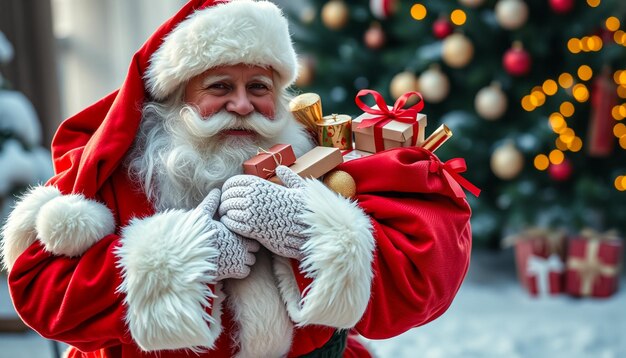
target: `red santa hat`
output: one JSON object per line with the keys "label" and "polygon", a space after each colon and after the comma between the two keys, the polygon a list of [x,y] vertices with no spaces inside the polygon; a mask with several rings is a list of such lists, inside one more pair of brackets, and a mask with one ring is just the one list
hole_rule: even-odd
{"label": "red santa hat", "polygon": [[133,142],[140,124],[142,104],[147,100],[162,100],[191,78],[210,68],[223,65],[246,64],[270,67],[275,71],[277,87],[282,90],[291,85],[297,76],[297,60],[288,29],[287,22],[279,8],[269,1],[235,0],[230,2],[215,0],[190,0],[180,11],[161,26],[134,55],[124,83],[120,88],[62,123],[52,141],[52,152],[56,174],[47,184],[56,186],[64,193],[81,193],[88,197],[94,197],[106,181],[117,168]]}

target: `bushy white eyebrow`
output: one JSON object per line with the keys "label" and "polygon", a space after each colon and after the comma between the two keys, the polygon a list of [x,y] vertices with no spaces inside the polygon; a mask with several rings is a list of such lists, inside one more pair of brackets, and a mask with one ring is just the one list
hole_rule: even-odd
{"label": "bushy white eyebrow", "polygon": [[[228,80],[232,77],[228,75],[209,75],[202,80],[202,86],[207,87],[212,84],[215,83],[226,80]],[[263,75],[259,75],[251,77],[251,81],[258,81],[262,83],[270,88],[273,88],[273,80],[271,77]]]}

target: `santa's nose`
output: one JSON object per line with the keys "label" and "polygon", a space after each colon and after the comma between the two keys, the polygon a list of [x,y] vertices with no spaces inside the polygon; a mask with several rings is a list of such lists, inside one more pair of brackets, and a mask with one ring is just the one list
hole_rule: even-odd
{"label": "santa's nose", "polygon": [[240,88],[231,93],[231,97],[226,105],[225,109],[229,112],[237,114],[241,116],[245,116],[252,113],[254,111],[254,107],[249,98],[245,88]]}

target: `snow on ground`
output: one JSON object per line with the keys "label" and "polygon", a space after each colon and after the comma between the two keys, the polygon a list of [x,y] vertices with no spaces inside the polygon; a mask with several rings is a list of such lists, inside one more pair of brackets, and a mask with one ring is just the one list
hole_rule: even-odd
{"label": "snow on ground", "polygon": [[[470,272],[451,307],[443,316],[428,325],[411,330],[400,336],[388,340],[367,342],[368,347],[377,357],[388,358],[489,358],[493,357],[514,358],[520,357],[539,358],[609,358],[626,357],[626,341],[623,337],[626,330],[626,277],[622,276],[619,293],[607,299],[577,299],[564,295],[546,299],[531,298],[516,281],[512,251],[505,251],[496,253],[476,251],[473,256]],[[0,358],[53,357],[52,344],[30,331],[24,334],[0,334]],[[0,290],[0,313],[10,310],[5,282]]]}

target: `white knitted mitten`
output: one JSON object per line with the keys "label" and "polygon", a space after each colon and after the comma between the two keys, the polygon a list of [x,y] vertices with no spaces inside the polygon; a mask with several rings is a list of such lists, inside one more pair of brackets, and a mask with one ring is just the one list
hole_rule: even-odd
{"label": "white knitted mitten", "polygon": [[286,186],[281,186],[255,176],[247,175],[238,175],[227,180],[223,186],[222,201],[219,208],[222,223],[230,230],[246,237],[256,240],[273,253],[285,257],[302,259],[301,246],[309,239],[301,233],[308,227],[300,220],[300,214],[305,210],[302,187],[305,181],[286,166],[279,166],[276,170],[277,175]]}
{"label": "white knitted mitten", "polygon": [[247,277],[250,273],[250,268],[255,262],[255,257],[253,253],[258,251],[261,248],[258,242],[240,236],[228,230],[225,225],[218,221],[213,219],[219,205],[221,193],[219,189],[213,189],[196,209],[201,211],[210,218],[207,225],[207,230],[215,232],[211,237],[219,252],[216,264],[217,268],[216,279],[218,281],[229,278],[241,279]]}

